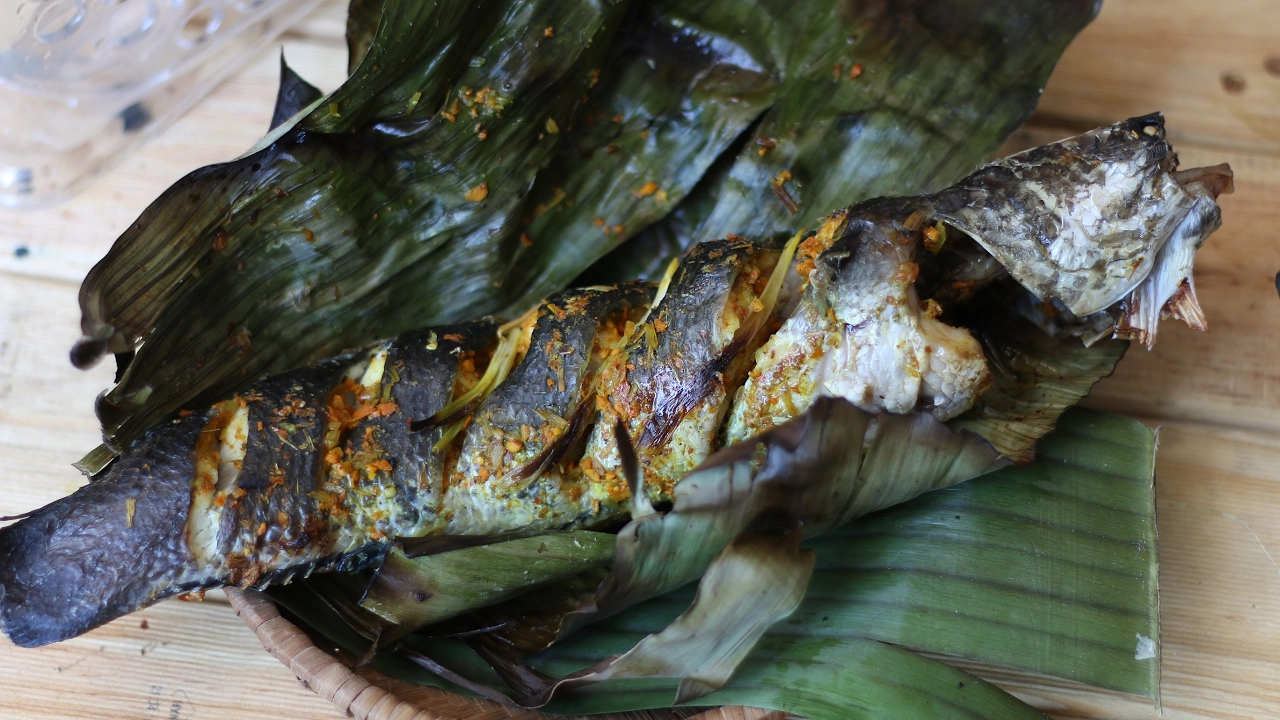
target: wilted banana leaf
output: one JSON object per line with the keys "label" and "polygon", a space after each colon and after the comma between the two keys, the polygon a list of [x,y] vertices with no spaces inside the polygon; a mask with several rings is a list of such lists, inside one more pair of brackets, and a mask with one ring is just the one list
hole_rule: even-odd
{"label": "wilted banana leaf", "polygon": [[563,636],[642,601],[676,589],[700,577],[717,554],[743,532],[760,529],[781,530],[800,523],[810,538],[866,513],[896,504],[928,490],[948,486],[982,475],[1001,464],[1001,459],[981,437],[953,433],[929,414],[871,416],[841,399],[822,397],[802,416],[763,435],[758,442],[741,442],[712,456],[675,486],[673,511],[635,519],[618,534],[618,553],[614,571],[601,587],[593,603],[565,617]]}
{"label": "wilted banana leaf", "polygon": [[[799,547],[803,532],[798,525],[786,533],[744,533],[728,544],[708,567],[690,607],[659,633],[649,635],[619,657],[535,689],[533,681],[516,686],[525,705],[541,707],[556,694],[613,680],[667,678],[680,681],[674,704],[690,702],[722,687],[751,652],[765,632],[779,620],[792,614],[805,596],[815,560],[813,552]],[[495,670],[507,667],[495,661]]]}
{"label": "wilted banana leaf", "polygon": [[[517,307],[572,280],[586,265],[674,208],[727,148],[736,155],[712,215],[693,236],[711,233],[769,234],[868,195],[941,186],[965,173],[1026,117],[1059,52],[1093,13],[1092,3],[977,3],[966,0],[902,5],[820,3],[803,11],[783,2],[657,3],[629,10],[625,3],[389,2],[365,52],[373,14],[364,2],[352,22],[353,78],[307,114],[277,128],[261,148],[239,160],[193,172],[156,201],[88,277],[81,293],[84,338],[72,356],[82,366],[109,351],[124,354],[143,344],[118,385],[98,403],[105,434],[117,447],[185,404],[229,391],[255,378],[413,327]],[[599,78],[589,109],[573,112]],[[646,58],[636,48],[678,49]],[[799,208],[793,218],[784,196]]]}
{"label": "wilted banana leaf", "polygon": [[[180,181],[152,205],[90,274],[82,291],[85,336],[72,356],[81,365],[107,349],[123,353],[144,337],[148,349],[138,354],[115,389],[101,399],[98,410],[108,435],[123,443],[192,396],[219,391],[270,369],[282,369],[405,328],[439,319],[478,316],[510,258],[489,242],[504,227],[517,227],[522,200],[536,172],[549,161],[556,139],[544,133],[545,122],[567,123],[605,55],[624,5],[583,1],[536,4],[517,2],[387,3],[375,41],[349,81],[308,114],[274,130],[275,141],[238,161],[198,171]],[[452,279],[487,278],[443,293]]]}
{"label": "wilted banana leaf", "polygon": [[[1034,464],[1006,469],[881,512],[808,543],[819,559],[805,599],[792,617],[774,626],[723,689],[697,701],[701,704],[745,704],[776,708],[814,718],[952,716],[958,713],[1014,717],[1030,709],[959,671],[887,644],[1007,665],[1153,697],[1158,690],[1158,642],[1152,433],[1136,422],[1090,411],[1072,410],[1061,418],[1058,431],[1041,441]],[[559,678],[631,649],[640,639],[669,625],[693,601],[693,587],[688,585],[588,627],[527,662],[534,671]],[[548,709],[565,713],[608,712],[669,704],[678,682],[651,679],[604,683],[559,697]],[[438,659],[473,682],[503,687],[498,676],[461,641],[414,639],[413,647]],[[456,689],[393,652],[376,656],[373,663],[393,676]],[[294,612],[341,643],[347,627],[327,609],[285,598]],[[299,594],[297,583],[272,594]]]}
{"label": "wilted banana leaf", "polygon": [[[531,246],[516,249],[519,258],[506,282],[524,292],[512,296],[512,310],[566,285],[588,265],[621,242],[669,213],[704,177],[717,158],[745,143],[747,129],[776,99],[791,77],[788,67],[762,61],[753,37],[741,32],[741,17],[722,0],[692,4],[668,0],[637,6],[599,88],[568,129],[571,136],[547,169],[540,174],[530,197],[526,235]],[[845,47],[831,38],[800,36],[792,39],[836,51]],[[542,250],[549,243],[556,252]]]}
{"label": "wilted banana leaf", "polygon": [[382,0],[351,0],[348,5],[348,13],[346,29],[346,37],[349,55],[348,74],[353,74],[374,42],[382,16]]}
{"label": "wilted banana leaf", "polygon": [[1105,339],[1086,347],[1075,337],[1051,337],[1015,311],[1019,304],[1032,297],[1013,282],[1006,282],[1002,292],[995,292],[965,308],[963,322],[981,342],[993,383],[979,398],[971,410],[947,423],[953,430],[973,432],[987,440],[1003,456],[1020,463],[1030,462],[1037,452],[1036,442],[1052,430],[1063,412],[1080,402],[1099,380],[1110,375],[1129,346],[1128,341]]}

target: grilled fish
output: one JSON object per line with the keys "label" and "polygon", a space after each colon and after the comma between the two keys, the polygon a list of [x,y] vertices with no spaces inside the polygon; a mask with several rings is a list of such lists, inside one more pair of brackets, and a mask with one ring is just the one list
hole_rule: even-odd
{"label": "grilled fish", "polygon": [[[0,622],[13,642],[30,647],[65,639],[172,595],[224,585],[261,586],[316,572],[354,570],[379,562],[393,544],[412,538],[617,526],[635,501],[621,454],[634,448],[646,501],[668,502],[675,484],[720,445],[742,441],[802,413],[821,395],[841,397],[869,412],[930,412],[944,421],[968,410],[991,381],[981,344],[950,313],[1006,274],[1027,289],[1029,301],[1008,308],[1044,320],[1051,305],[1097,330],[1153,341],[1161,313],[1203,326],[1189,275],[1195,251],[1220,222],[1215,196],[1231,187],[1226,167],[1177,172],[1160,116],[1153,114],[1003,160],[934,195],[866,201],[833,214],[815,232],[784,243],[730,237],[695,245],[659,287],[643,283],[565,291],[504,326],[491,319],[408,332],[377,346],[273,377],[208,408],[184,412],[149,433],[82,489],[0,530]],[[1041,322],[1047,332],[1072,334],[1073,328]],[[799,287],[791,302],[782,302],[785,287]]]}

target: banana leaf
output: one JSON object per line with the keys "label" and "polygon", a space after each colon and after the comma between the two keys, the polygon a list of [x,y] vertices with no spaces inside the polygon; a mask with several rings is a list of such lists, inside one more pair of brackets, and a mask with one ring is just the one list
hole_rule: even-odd
{"label": "banana leaf", "polygon": [[[1059,429],[1040,442],[1038,460],[1024,467],[1012,467],[880,512],[805,544],[817,554],[817,565],[804,600],[791,617],[772,626],[722,689],[695,701],[699,704],[744,704],[775,708],[813,718],[884,717],[1039,717],[1038,713],[968,674],[908,651],[918,650],[1002,664],[1153,697],[1159,689],[1158,658],[1143,649],[1159,647],[1153,490],[1154,434],[1139,423],[1087,410],[1071,410],[1059,420]],[[634,647],[640,640],[669,626],[693,601],[693,587],[686,585],[588,627],[525,662],[531,672],[555,678],[575,673]],[[505,687],[502,677],[462,640],[411,636],[398,647],[374,656],[373,665],[395,677],[465,692],[466,686]],[[680,681],[650,678],[606,682],[558,696],[545,710],[567,714],[619,711],[670,705]],[[352,652],[362,653],[368,644],[322,602],[297,583],[271,591],[292,613]],[[411,661],[414,655],[429,656],[452,669],[465,686],[444,681]]]}
{"label": "banana leaf", "polygon": [[611,564],[615,554],[615,537],[610,534],[579,530],[520,538],[411,559],[398,550],[390,553],[360,603],[363,608],[407,630],[452,618],[462,612],[498,603],[513,596]]}
{"label": "banana leaf", "polygon": [[[731,154],[725,174],[708,188],[712,206],[694,211],[697,223],[673,216],[674,226],[643,235],[602,260],[592,277],[603,282],[652,275],[690,244],[730,232],[752,238],[791,234],[798,227],[810,227],[830,210],[869,198],[934,192],[954,182],[990,156],[1031,113],[1060,52],[1097,11],[1097,3],[965,3],[928,1],[897,3],[809,3],[801,10],[791,2],[768,2],[740,16],[750,36],[770,39],[753,47],[764,65],[784,67],[786,80],[776,100],[751,131],[750,141]],[[820,40],[810,45],[791,46],[779,41],[785,31]],[[719,9],[705,3],[694,5],[714,14]]]}
{"label": "banana leaf", "polygon": [[[1092,2],[1014,2],[814,3],[803,8],[776,0],[634,3],[386,0],[375,27],[371,2],[360,2],[349,26],[353,76],[341,88],[278,125],[249,155],[184,177],[149,207],[90,274],[81,290],[83,339],[72,352],[81,367],[112,351],[128,362],[116,387],[99,399],[98,411],[109,446],[119,447],[184,405],[224,394],[268,372],[277,372],[405,329],[519,307],[563,285],[619,244],[673,213],[694,188],[704,188],[705,213],[683,213],[671,250],[711,234],[768,235],[869,195],[937,188],[955,180],[989,154],[1028,114],[1060,51],[1097,10]],[[720,183],[707,174],[725,167]]]}
{"label": "banana leaf", "polygon": [[[269,370],[284,368],[435,319],[473,317],[509,261],[490,240],[502,227],[517,226],[522,200],[535,173],[548,162],[556,141],[543,130],[548,123],[567,125],[606,53],[625,5],[585,1],[556,3],[492,2],[386,3],[375,40],[347,83],[273,131],[259,149],[232,163],[199,170],[178,182],[150,207],[86,279],[82,294],[85,339],[72,354],[80,365],[104,351],[125,352],[145,336],[145,346],[129,364],[119,384],[97,404],[107,434],[118,443],[135,435],[191,397],[218,391]],[[443,294],[452,277],[487,279]]]}

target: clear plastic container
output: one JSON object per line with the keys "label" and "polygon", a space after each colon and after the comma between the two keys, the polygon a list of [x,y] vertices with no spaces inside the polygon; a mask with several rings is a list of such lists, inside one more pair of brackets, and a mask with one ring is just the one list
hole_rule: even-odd
{"label": "clear plastic container", "polygon": [[181,115],[219,82],[318,4],[321,0],[0,0],[0,205],[15,207],[45,205],[64,197]]}

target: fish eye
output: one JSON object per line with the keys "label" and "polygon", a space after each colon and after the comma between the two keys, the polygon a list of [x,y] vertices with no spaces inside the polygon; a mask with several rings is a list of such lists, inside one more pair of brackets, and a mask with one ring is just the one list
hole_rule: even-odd
{"label": "fish eye", "polygon": [[1157,135],[1159,129],[1154,125],[1145,125],[1142,132],[1148,136],[1153,136]]}

